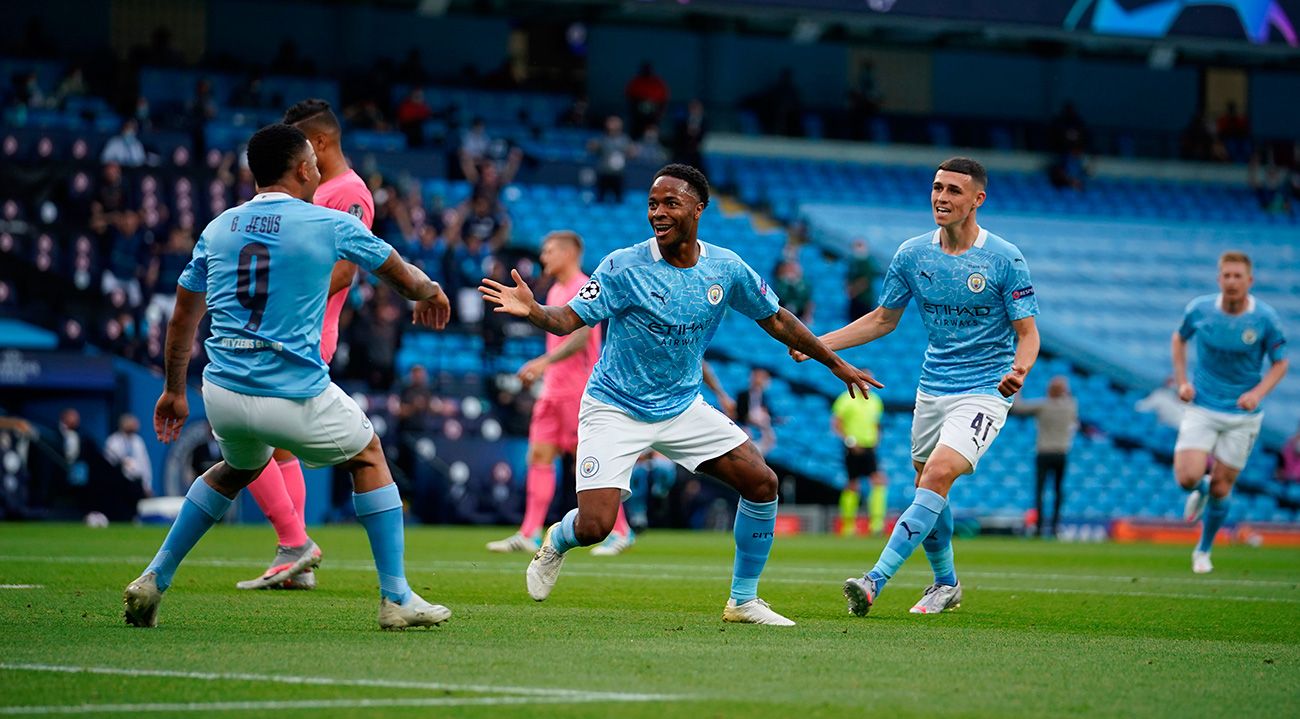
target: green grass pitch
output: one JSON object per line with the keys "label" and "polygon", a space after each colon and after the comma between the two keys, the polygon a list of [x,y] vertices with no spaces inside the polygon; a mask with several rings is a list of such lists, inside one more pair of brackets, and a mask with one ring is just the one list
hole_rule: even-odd
{"label": "green grass pitch", "polygon": [[240,592],[232,585],[262,570],[275,541],[268,527],[219,527],[209,534],[186,562],[163,603],[157,630],[129,629],[121,619],[121,590],[143,567],[165,533],[162,528],[0,524],[0,715],[204,716],[265,715],[328,717],[357,716],[794,717],[997,716],[1300,716],[1300,550],[1228,546],[1215,551],[1216,573],[1197,577],[1190,572],[1190,548],[1134,545],[1071,545],[1008,539],[957,540],[956,555],[966,599],[959,611],[923,618],[906,612],[930,578],[925,557],[914,555],[865,619],[848,616],[839,590],[844,577],[859,573],[875,559],[882,540],[806,537],[778,538],[760,594],[799,625],[790,629],[722,624],[733,548],[729,534],[656,531],[644,535],[630,553],[608,559],[573,551],[550,600],[538,605],[524,593],[525,555],[491,555],[482,546],[502,529],[411,527],[407,534],[408,571],[415,590],[455,612],[443,628],[390,633],[378,631],[376,583],[363,531],[355,525],[314,529],[325,555],[315,592]]}

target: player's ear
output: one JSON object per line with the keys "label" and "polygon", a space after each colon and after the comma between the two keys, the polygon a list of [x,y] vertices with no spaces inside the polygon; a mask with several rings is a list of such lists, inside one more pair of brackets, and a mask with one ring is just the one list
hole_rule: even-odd
{"label": "player's ear", "polygon": [[974,206],[977,209],[982,206],[987,196],[985,190],[980,190],[976,195],[975,199]]}

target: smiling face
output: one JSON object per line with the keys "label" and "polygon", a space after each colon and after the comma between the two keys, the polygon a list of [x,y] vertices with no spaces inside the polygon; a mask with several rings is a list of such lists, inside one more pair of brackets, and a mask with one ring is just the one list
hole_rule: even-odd
{"label": "smiling face", "polygon": [[986,197],[984,189],[969,175],[952,171],[940,169],[936,173],[932,186],[931,203],[935,223],[941,227],[952,227],[960,224],[973,214],[983,203]]}
{"label": "smiling face", "polygon": [[649,194],[648,203],[648,218],[656,240],[661,245],[668,245],[693,239],[696,233],[699,218],[705,206],[696,195],[689,184],[684,180],[669,176],[662,176],[654,181]]}

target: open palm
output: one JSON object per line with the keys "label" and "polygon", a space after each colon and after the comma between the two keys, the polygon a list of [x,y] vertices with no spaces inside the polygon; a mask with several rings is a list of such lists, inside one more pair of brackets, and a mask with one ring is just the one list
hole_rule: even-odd
{"label": "open palm", "polygon": [[512,270],[511,275],[515,283],[513,287],[507,286],[492,279],[484,278],[478,289],[486,301],[496,305],[495,312],[501,312],[520,317],[528,317],[535,302],[533,293],[516,270]]}

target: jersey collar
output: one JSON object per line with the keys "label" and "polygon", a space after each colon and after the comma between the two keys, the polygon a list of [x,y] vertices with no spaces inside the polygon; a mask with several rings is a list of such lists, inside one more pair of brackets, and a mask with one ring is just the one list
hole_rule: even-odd
{"label": "jersey collar", "polygon": [[281,192],[266,192],[258,194],[247,202],[251,202],[275,200],[294,199],[289,194]]}
{"label": "jersey collar", "polygon": [[[652,259],[656,262],[664,260],[656,239],[652,237],[648,241]],[[707,245],[697,239],[700,246],[700,258],[708,257]]]}
{"label": "jersey collar", "polygon": [[[981,227],[972,248],[983,248],[987,241],[989,232],[985,229]],[[942,228],[935,229],[932,239],[932,244],[941,244]]]}
{"label": "jersey collar", "polygon": [[[1248,294],[1246,308],[1242,314],[1245,314],[1254,312],[1256,308],[1256,301],[1253,294]],[[1223,304],[1223,297],[1222,293],[1216,294],[1215,303],[1216,311],[1225,312]]]}

